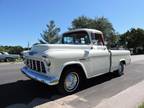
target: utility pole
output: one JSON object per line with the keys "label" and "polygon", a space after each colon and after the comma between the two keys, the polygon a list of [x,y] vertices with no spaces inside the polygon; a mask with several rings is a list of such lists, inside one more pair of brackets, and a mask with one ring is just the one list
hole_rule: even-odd
{"label": "utility pole", "polygon": [[30,43],[28,41],[28,50],[30,50]]}

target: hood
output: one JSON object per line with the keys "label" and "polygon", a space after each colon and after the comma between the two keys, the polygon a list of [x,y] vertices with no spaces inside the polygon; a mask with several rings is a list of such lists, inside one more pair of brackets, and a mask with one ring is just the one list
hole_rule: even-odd
{"label": "hood", "polygon": [[38,45],[34,45],[28,54],[29,57],[29,55],[32,56],[38,56],[36,57],[40,56],[38,57],[46,56],[50,58],[60,59],[63,58],[70,58],[68,59],[72,58],[77,59],[81,58],[85,56],[87,56],[87,49],[89,50],[91,47],[91,45],[76,45],[60,44],[40,44]]}
{"label": "hood", "polygon": [[57,50],[55,51],[61,50],[59,51],[63,50],[67,50],[80,49],[89,49],[90,47],[90,45],[76,45],[62,44],[37,44],[39,45],[34,45],[31,50],[33,52],[43,52],[49,50]]}

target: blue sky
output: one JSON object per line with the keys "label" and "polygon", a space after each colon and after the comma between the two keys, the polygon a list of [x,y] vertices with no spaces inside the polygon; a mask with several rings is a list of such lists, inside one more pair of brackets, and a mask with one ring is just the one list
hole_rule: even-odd
{"label": "blue sky", "polygon": [[144,0],[0,0],[0,45],[20,45],[26,47],[29,41],[31,45],[36,42],[37,42],[40,37],[40,33],[45,29],[45,25],[51,20],[54,20],[59,27],[61,28],[61,32],[63,32],[67,30],[67,28],[71,26],[71,21],[79,16],[84,15],[93,18],[103,16],[109,19],[112,23],[116,31],[120,33],[123,33],[129,29],[133,27],[137,27],[144,28]]}

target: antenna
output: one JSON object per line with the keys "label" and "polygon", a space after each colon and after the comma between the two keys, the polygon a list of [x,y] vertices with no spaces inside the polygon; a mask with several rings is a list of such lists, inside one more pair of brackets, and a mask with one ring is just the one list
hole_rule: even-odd
{"label": "antenna", "polygon": [[28,41],[28,51],[30,48],[30,43]]}

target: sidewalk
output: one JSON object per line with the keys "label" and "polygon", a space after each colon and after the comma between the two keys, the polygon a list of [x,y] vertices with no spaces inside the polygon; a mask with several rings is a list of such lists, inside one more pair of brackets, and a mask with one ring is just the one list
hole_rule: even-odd
{"label": "sidewalk", "polygon": [[139,105],[143,103],[141,102],[144,102],[144,81],[141,82],[127,89],[112,97],[106,100],[104,100],[99,104],[94,108],[138,108]]}

